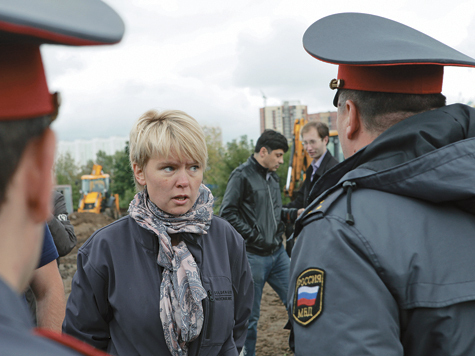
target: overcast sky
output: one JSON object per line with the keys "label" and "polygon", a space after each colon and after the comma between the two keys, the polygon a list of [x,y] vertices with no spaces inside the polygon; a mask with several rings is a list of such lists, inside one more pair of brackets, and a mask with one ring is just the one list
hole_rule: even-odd
{"label": "overcast sky", "polygon": [[[201,125],[221,126],[224,143],[244,135],[256,139],[259,135],[259,108],[263,106],[263,92],[267,98],[267,105],[280,105],[283,100],[300,100],[301,104],[308,105],[309,113],[334,110],[332,103],[333,93],[328,87],[328,82],[337,75],[337,66],[320,62],[307,54],[302,47],[302,36],[306,29],[319,18],[339,12],[363,12],[386,17],[417,29],[470,56],[475,58],[475,7],[472,0],[427,0],[372,1],[343,0],[333,1],[305,0],[245,0],[233,1],[211,0],[106,0],[122,17],[127,28],[124,38],[119,45],[81,48],[43,45],[42,49],[50,91],[61,91],[63,102],[58,119],[54,124],[59,140],[89,139],[98,137],[127,136],[134,121],[148,109],[180,109],[195,117]],[[461,68],[446,68],[443,91],[450,103],[475,101],[475,69]]]}

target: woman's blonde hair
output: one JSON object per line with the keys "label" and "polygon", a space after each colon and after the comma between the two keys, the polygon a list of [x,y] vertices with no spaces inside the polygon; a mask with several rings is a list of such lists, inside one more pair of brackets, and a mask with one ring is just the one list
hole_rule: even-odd
{"label": "woman's blonde hair", "polygon": [[[145,113],[137,120],[130,133],[129,147],[130,153],[129,157],[132,168],[135,162],[141,170],[145,167],[151,157],[163,157],[167,158],[171,155],[176,155],[179,160],[191,159],[195,161],[205,170],[208,156],[205,136],[203,130],[195,119],[182,111],[176,110],[169,110],[160,112],[156,110],[150,110]],[[137,190],[143,190],[144,187],[137,182],[134,177]]]}

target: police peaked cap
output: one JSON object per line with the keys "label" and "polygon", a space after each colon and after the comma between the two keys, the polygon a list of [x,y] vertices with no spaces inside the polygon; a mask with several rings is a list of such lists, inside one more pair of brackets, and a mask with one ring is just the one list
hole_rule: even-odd
{"label": "police peaked cap", "polygon": [[[442,89],[443,73],[443,66],[456,66],[475,67],[474,59],[412,28],[397,22],[378,16],[360,13],[341,13],[325,17],[312,24],[306,31],[303,37],[303,46],[310,55],[322,61],[339,65],[337,80],[333,79],[330,84],[331,89],[348,89],[380,92],[414,94],[431,94],[440,93]],[[338,92],[333,103],[336,107],[338,99]]]}
{"label": "police peaked cap", "polygon": [[52,114],[57,110],[56,96],[50,94],[47,85],[39,45],[43,43],[58,44],[76,46],[113,44],[118,42],[122,39],[124,32],[124,23],[117,13],[102,1],[98,0],[1,0],[0,5],[0,121],[10,120],[27,119]]}

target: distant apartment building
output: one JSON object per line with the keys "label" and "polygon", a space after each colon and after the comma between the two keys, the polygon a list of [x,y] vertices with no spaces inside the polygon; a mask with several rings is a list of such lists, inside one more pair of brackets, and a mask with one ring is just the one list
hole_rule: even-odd
{"label": "distant apartment building", "polygon": [[281,133],[289,140],[292,140],[294,123],[296,119],[307,118],[307,105],[301,105],[299,101],[284,101],[281,106],[266,106],[260,109],[260,128],[261,133],[266,129],[272,129]]}
{"label": "distant apartment building", "polygon": [[128,137],[112,137],[108,138],[97,138],[89,140],[59,141],[57,147],[57,152],[56,156],[59,157],[68,153],[69,153],[79,167],[80,166],[84,165],[90,160],[95,161],[97,153],[101,151],[105,152],[108,155],[114,155],[117,151],[121,151],[125,149],[126,143],[129,139]]}
{"label": "distant apartment building", "polygon": [[337,126],[336,125],[337,112],[322,112],[320,113],[308,114],[308,120],[311,121],[319,121],[324,123],[327,124],[330,130],[336,130]]}
{"label": "distant apartment building", "polygon": [[310,114],[307,113],[307,105],[301,105],[299,101],[284,101],[281,106],[265,106],[264,108],[260,108],[260,129],[261,133],[266,129],[272,129],[281,133],[290,141],[293,137],[294,120],[303,118],[309,121],[318,121],[326,123],[330,130],[336,130],[336,112],[325,112]]}

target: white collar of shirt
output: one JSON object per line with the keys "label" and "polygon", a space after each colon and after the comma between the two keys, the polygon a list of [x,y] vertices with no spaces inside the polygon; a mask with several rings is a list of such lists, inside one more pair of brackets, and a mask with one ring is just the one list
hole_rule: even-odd
{"label": "white collar of shirt", "polygon": [[314,159],[311,163],[311,164],[313,168],[313,171],[311,179],[313,179],[313,177],[316,172],[320,166],[327,152],[326,150],[325,153],[321,155],[319,159],[315,161]]}

